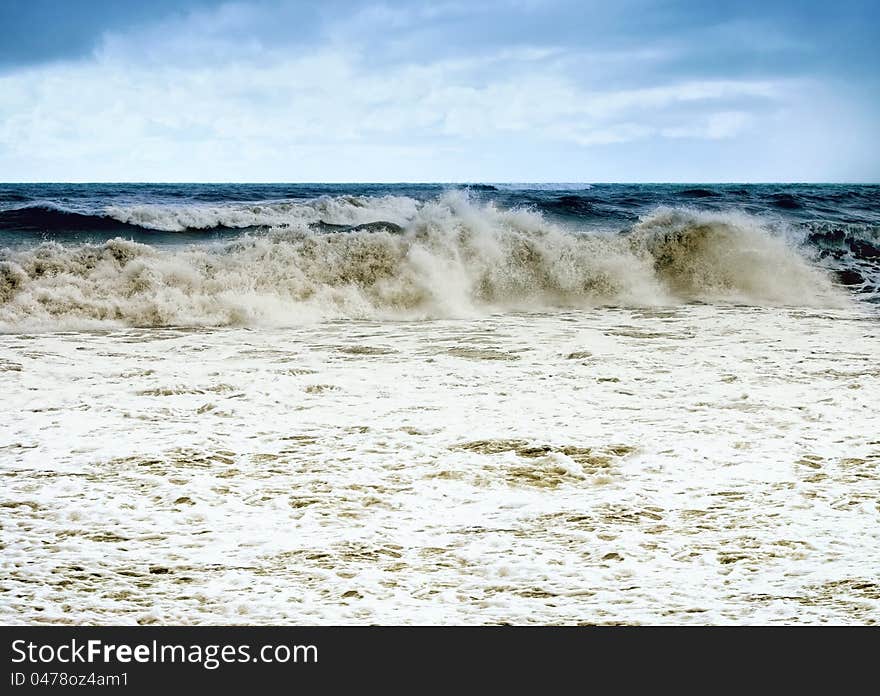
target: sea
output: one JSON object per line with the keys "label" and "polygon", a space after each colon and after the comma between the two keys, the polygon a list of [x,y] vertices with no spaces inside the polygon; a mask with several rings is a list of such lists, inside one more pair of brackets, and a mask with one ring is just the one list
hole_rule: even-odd
{"label": "sea", "polygon": [[880,322],[880,186],[839,184],[479,184],[0,184],[0,525],[0,621],[7,624],[379,624],[614,624],[873,623],[880,621]]}

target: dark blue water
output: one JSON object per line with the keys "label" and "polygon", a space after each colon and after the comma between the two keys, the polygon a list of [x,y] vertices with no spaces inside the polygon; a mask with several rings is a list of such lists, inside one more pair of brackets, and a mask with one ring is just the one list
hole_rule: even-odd
{"label": "dark blue water", "polygon": [[[10,243],[29,234],[54,236],[91,232],[97,238],[120,233],[139,234],[162,231],[149,224],[124,222],[111,210],[141,206],[198,207],[250,205],[262,203],[305,202],[323,197],[354,196],[358,197],[401,196],[425,202],[451,189],[466,190],[475,201],[491,202],[504,207],[530,207],[556,219],[576,220],[588,226],[610,225],[622,227],[661,206],[721,211],[734,209],[753,214],[782,218],[796,224],[814,224],[880,226],[880,185],[812,184],[534,184],[485,184],[463,185],[437,184],[0,184],[0,242]],[[221,224],[174,230],[203,234],[251,226]]]}

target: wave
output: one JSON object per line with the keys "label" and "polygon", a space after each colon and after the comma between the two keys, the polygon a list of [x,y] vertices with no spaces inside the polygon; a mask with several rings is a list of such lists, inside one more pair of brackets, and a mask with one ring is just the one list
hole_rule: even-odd
{"label": "wave", "polygon": [[154,204],[134,206],[111,206],[106,209],[106,215],[116,220],[148,229],[167,232],[216,229],[221,228],[241,229],[259,227],[287,227],[320,222],[336,225],[353,226],[386,219],[399,225],[404,224],[415,215],[418,204],[414,199],[401,196],[323,196],[316,199],[301,202],[285,201],[211,206],[203,205],[168,205]]}
{"label": "wave", "polygon": [[676,195],[686,198],[701,198],[718,197],[721,195],[719,192],[703,188],[691,188],[678,191]]}
{"label": "wave", "polygon": [[16,191],[0,190],[0,203],[7,202],[25,202],[31,200],[27,194],[15,192]]}
{"label": "wave", "polygon": [[229,243],[161,248],[116,238],[101,244],[62,245],[48,242],[26,250],[0,251],[0,326],[6,331],[89,327],[113,324],[132,326],[204,325],[285,325],[330,318],[424,318],[470,316],[489,311],[528,310],[605,305],[640,306],[696,301],[830,306],[843,303],[845,296],[826,272],[812,265],[795,247],[767,230],[758,218],[665,208],[645,217],[626,234],[575,234],[551,223],[534,211],[474,205],[464,194],[449,194],[420,206],[399,232],[383,229],[319,233],[304,225],[243,236]]}
{"label": "wave", "polygon": [[563,195],[544,202],[541,207],[545,210],[552,212],[572,213],[578,215],[596,215],[597,209],[593,200],[587,197],[578,195]]}
{"label": "wave", "polygon": [[848,254],[860,259],[880,261],[880,227],[865,225],[839,225],[827,223],[810,223],[807,227],[807,242],[822,251],[833,255]]}
{"label": "wave", "polygon": [[307,201],[272,201],[256,203],[202,204],[157,204],[111,205],[100,211],[84,212],[67,209],[53,204],[35,204],[0,211],[0,228],[30,231],[138,231],[177,232],[236,230],[272,227],[287,227],[320,222],[331,225],[354,226],[385,220],[401,225],[414,216],[418,205],[414,199],[401,196],[324,196]]}
{"label": "wave", "polygon": [[493,185],[499,190],[515,192],[547,192],[570,191],[584,191],[594,189],[593,185],[588,183],[568,182],[525,183],[497,183]]}
{"label": "wave", "polygon": [[880,227],[873,225],[840,225],[824,222],[812,222],[805,226],[804,241],[822,261],[831,268],[840,282],[867,299],[880,300]]}
{"label": "wave", "polygon": [[771,205],[777,208],[788,210],[797,210],[804,207],[798,197],[794,195],[786,193],[776,193],[769,196],[768,199]]}
{"label": "wave", "polygon": [[44,232],[71,231],[118,231],[133,230],[137,227],[101,214],[90,214],[67,209],[48,203],[38,203],[0,211],[0,229],[12,229],[22,231]]}

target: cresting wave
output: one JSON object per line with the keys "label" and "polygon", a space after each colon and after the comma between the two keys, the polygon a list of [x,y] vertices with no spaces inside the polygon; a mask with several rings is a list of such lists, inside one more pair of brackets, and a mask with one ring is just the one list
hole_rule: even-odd
{"label": "cresting wave", "polygon": [[471,316],[485,312],[607,305],[638,306],[697,301],[830,306],[845,302],[844,296],[825,272],[815,267],[782,238],[767,231],[757,218],[740,214],[702,213],[679,209],[660,209],[645,217],[626,234],[578,234],[559,227],[533,211],[474,204],[463,194],[449,194],[426,203],[386,198],[367,208],[357,205],[335,211],[334,222],[357,223],[380,217],[394,223],[381,228],[318,231],[307,219],[229,242],[182,247],[159,248],[117,238],[102,244],[61,245],[49,242],[29,249],[0,251],[0,328],[7,331],[96,327],[111,324],[134,326],[209,325],[289,325],[305,321],[336,318],[423,318]]}
{"label": "cresting wave", "polygon": [[175,232],[296,226],[331,219],[345,225],[365,224],[380,219],[401,224],[416,214],[417,201],[403,196],[324,196],[310,201],[269,201],[257,203],[215,204],[171,204],[109,205],[101,211],[83,212],[48,203],[32,204],[0,211],[0,225],[21,230],[47,231],[68,230],[102,230]]}

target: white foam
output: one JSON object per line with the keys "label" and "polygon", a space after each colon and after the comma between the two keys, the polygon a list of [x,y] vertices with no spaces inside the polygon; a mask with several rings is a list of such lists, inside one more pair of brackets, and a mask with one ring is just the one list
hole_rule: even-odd
{"label": "white foam", "polygon": [[109,206],[104,211],[105,215],[121,222],[159,231],[171,232],[210,229],[218,227],[243,228],[262,226],[300,226],[323,220],[331,224],[354,225],[380,220],[385,220],[403,225],[416,213],[418,204],[414,199],[398,196],[367,197],[363,196],[325,196],[312,200],[299,202],[291,201],[277,201],[243,204],[239,203],[218,205],[200,204],[153,204]]}
{"label": "white foam", "polygon": [[782,623],[870,623],[880,614],[876,571],[880,564],[876,406],[880,398],[876,320],[857,311],[682,305],[652,309],[605,308],[422,322],[331,322],[290,329],[129,329],[113,332],[0,336],[0,454],[3,543],[0,566],[1,623],[335,624]]}

